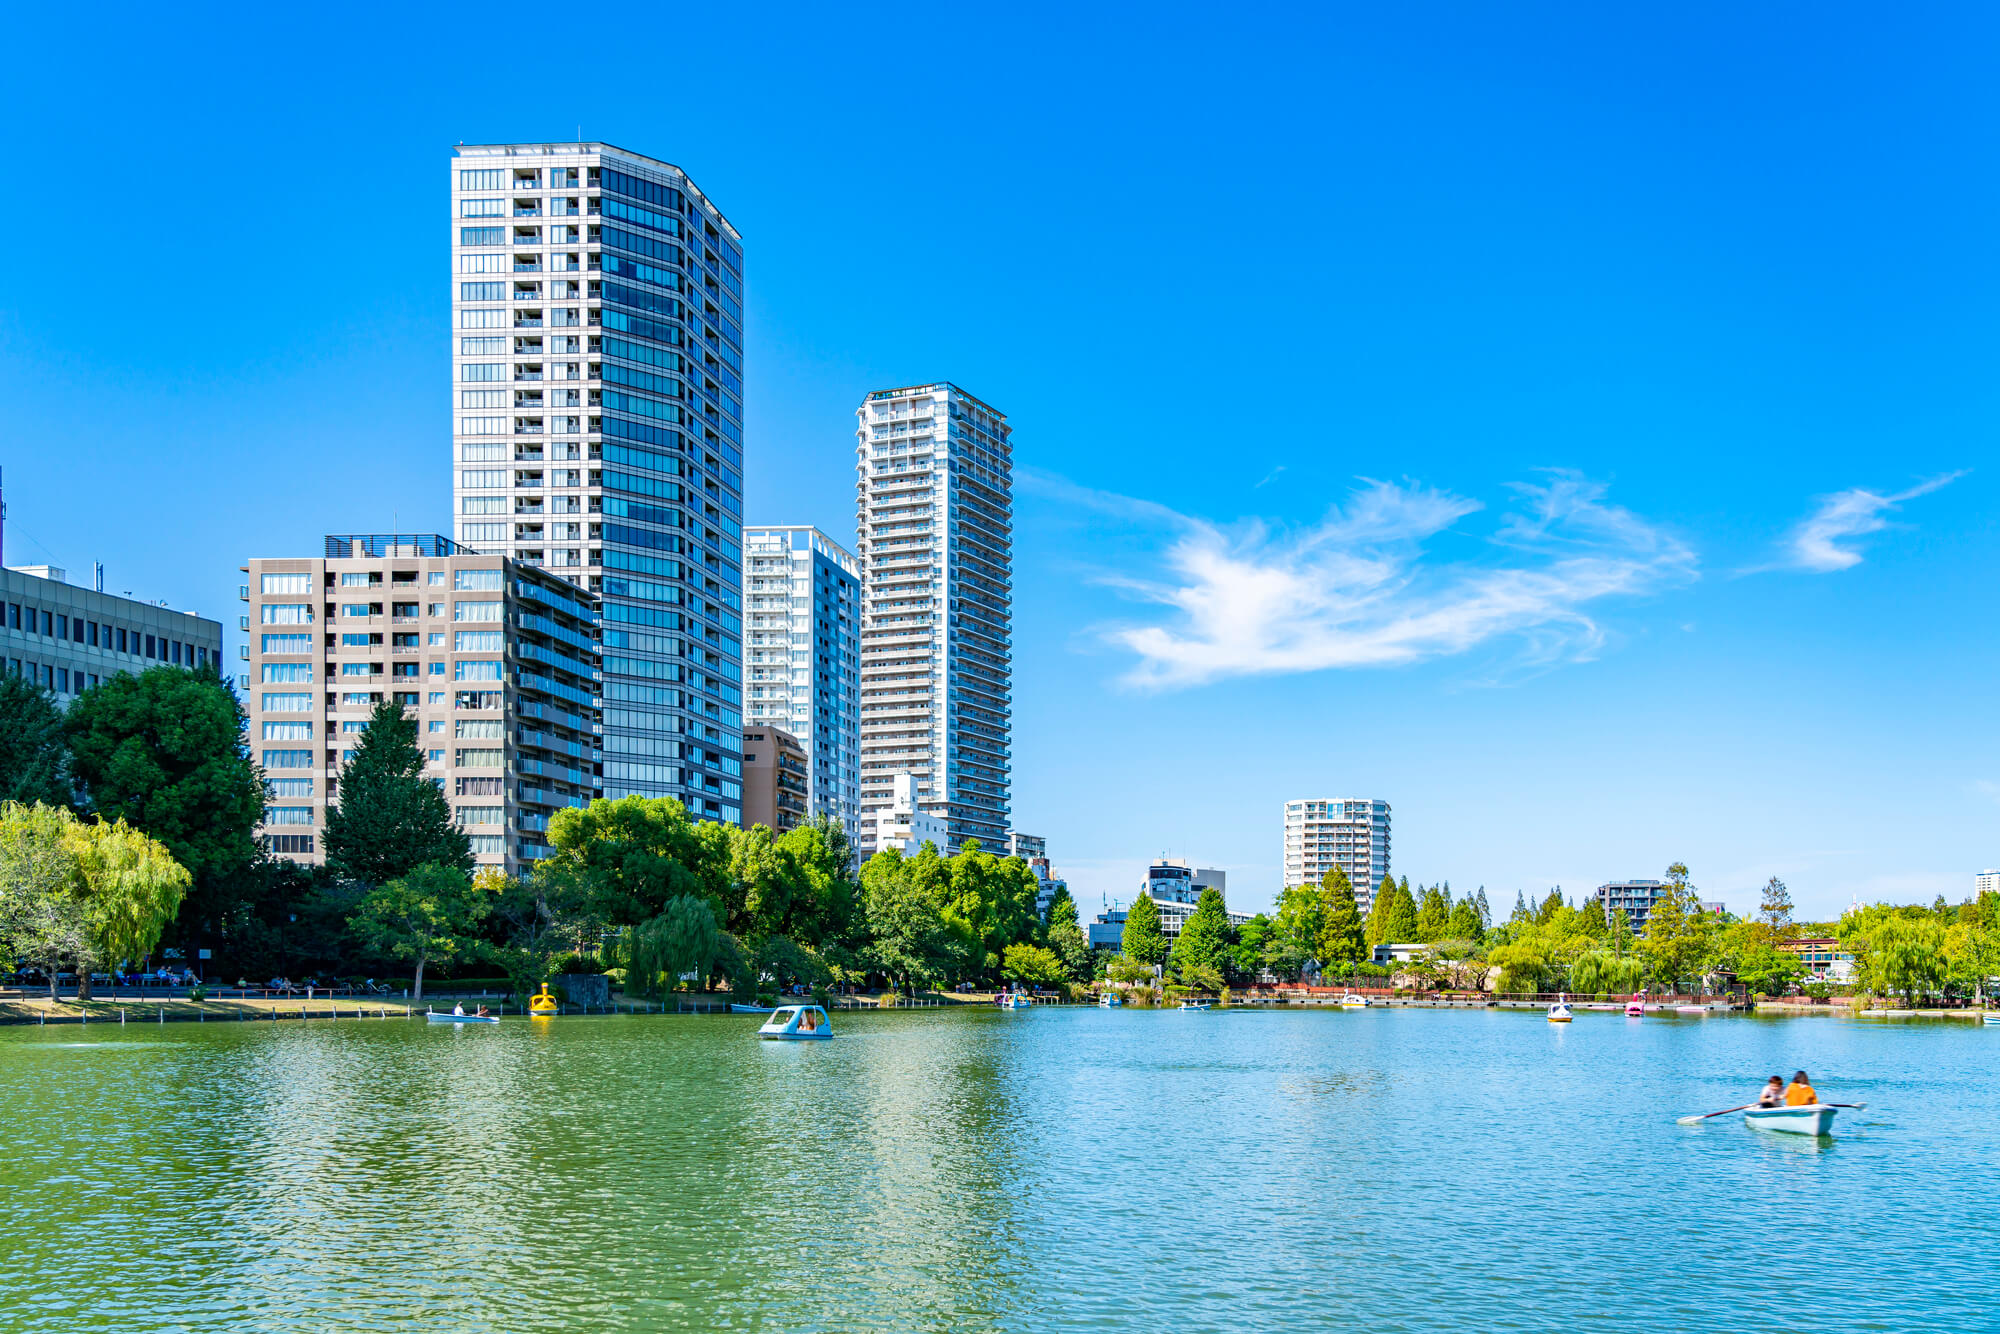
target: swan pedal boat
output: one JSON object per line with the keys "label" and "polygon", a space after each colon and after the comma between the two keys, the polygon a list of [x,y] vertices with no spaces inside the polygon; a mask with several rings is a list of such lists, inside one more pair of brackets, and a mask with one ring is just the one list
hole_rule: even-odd
{"label": "swan pedal boat", "polygon": [[790,1040],[806,1040],[829,1039],[833,1036],[830,1020],[822,1007],[815,1005],[780,1007],[758,1031],[758,1037],[765,1039]]}
{"label": "swan pedal boat", "polygon": [[1818,1136],[1827,1135],[1837,1111],[1835,1107],[1817,1104],[1771,1108],[1755,1108],[1747,1110],[1744,1115],[1747,1124],[1757,1129],[1774,1132]]}
{"label": "swan pedal boat", "polygon": [[1565,1002],[1560,1001],[1548,1007],[1547,1020],[1552,1023],[1569,1023],[1573,1021],[1573,1015],[1571,1007]]}
{"label": "swan pedal boat", "polygon": [[1340,1009],[1361,1009],[1370,1007],[1370,1001],[1365,997],[1351,993],[1342,996],[1338,1003]]}
{"label": "swan pedal boat", "polygon": [[499,1018],[493,1015],[483,1016],[468,1014],[456,1014],[431,1011],[427,1013],[427,1023],[475,1024],[498,1024]]}

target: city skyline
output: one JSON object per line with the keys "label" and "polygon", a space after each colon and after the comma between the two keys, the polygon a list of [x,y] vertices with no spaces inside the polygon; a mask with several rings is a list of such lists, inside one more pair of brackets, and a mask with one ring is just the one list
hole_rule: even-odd
{"label": "city skyline", "polygon": [[[1741,909],[1770,874],[1787,880],[1804,916],[1830,916],[1854,898],[1960,896],[2000,842],[1987,602],[1996,570],[1987,378],[1995,340],[1972,316],[1995,296],[1994,186],[1963,171],[1996,107],[1976,60],[1990,22],[1861,35],[1840,22],[1804,53],[1776,20],[1702,17],[1656,42],[1599,13],[1550,41],[1465,10],[1445,36],[1409,15],[1315,17],[1285,50],[1168,21],[1088,86],[1017,31],[984,34],[962,86],[1000,77],[1043,100],[1029,114],[968,99],[920,114],[842,86],[839,57],[866,58],[868,29],[779,32],[750,72],[695,68],[672,108],[611,86],[544,106],[453,62],[453,36],[420,20],[395,56],[336,34],[323,69],[270,70],[244,34],[98,33],[99,62],[22,71],[22,142],[118,142],[135,172],[172,179],[202,143],[240,155],[234,227],[178,237],[171,266],[232,277],[181,286],[172,337],[131,338],[128,290],[105,268],[30,256],[26,282],[0,301],[0,377],[18,407],[6,454],[9,562],[107,568],[106,587],[234,624],[236,568],[251,553],[301,552],[326,531],[459,532],[446,470],[448,367],[439,163],[455,140],[620,142],[682,164],[753,238],[745,323],[745,521],[849,531],[853,404],[872,389],[952,378],[1029,425],[1016,461],[1011,822],[1043,833],[1082,905],[1123,893],[1166,850],[1227,870],[1244,907],[1267,902],[1283,878],[1270,812],[1297,793],[1367,792],[1396,807],[1395,874],[1511,898],[1560,885],[1572,897],[1685,860],[1705,892]],[[371,210],[340,275],[303,277],[295,256],[303,223],[346,209],[363,158]],[[1198,117],[1166,92],[1162,71],[1255,51],[1266,76],[1226,75],[1228,109]],[[979,171],[933,173],[926,209],[827,206],[971,145],[986,154]],[[1225,420],[1190,408],[1175,329],[1229,330],[1200,344],[1203,371],[1260,411]],[[1251,265],[1224,286],[1164,281],[1219,226]],[[1229,187],[1208,209],[1159,209],[1159,185],[1197,159]],[[81,50],[74,16],[30,14],[22,41]],[[69,223],[81,251],[115,253],[112,217],[86,208]],[[1002,172],[1039,182],[1064,213],[992,189]],[[1892,96],[1865,72],[1885,60],[1930,71]],[[883,296],[963,293],[967,318]],[[233,92],[189,99],[168,66]],[[1674,95],[1701,68],[1704,98]]]}

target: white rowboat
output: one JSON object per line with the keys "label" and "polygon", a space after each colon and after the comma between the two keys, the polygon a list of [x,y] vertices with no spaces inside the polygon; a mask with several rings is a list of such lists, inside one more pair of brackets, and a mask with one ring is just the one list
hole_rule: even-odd
{"label": "white rowboat", "polygon": [[743,1014],[769,1014],[775,1012],[776,1006],[763,1006],[732,1003],[729,1008],[732,1013]]}
{"label": "white rowboat", "polygon": [[427,1022],[432,1023],[471,1024],[496,1024],[500,1021],[497,1016],[483,1016],[432,1012],[427,1013]]}
{"label": "white rowboat", "polygon": [[1781,1133],[1821,1136],[1828,1134],[1837,1109],[1831,1106],[1815,1104],[1788,1107],[1747,1110],[1744,1115],[1747,1124],[1757,1129]]}
{"label": "white rowboat", "polygon": [[1204,1012],[1211,1009],[1211,1002],[1206,1000],[1184,999],[1179,1003],[1179,1010],[1184,1011]]}

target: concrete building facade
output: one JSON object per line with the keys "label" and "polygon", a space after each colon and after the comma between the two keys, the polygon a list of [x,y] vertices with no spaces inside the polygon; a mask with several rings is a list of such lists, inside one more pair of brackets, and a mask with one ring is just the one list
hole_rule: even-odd
{"label": "concrete building facade", "polygon": [[741,707],[743,250],[737,231],[679,168],[605,143],[459,145],[450,160],[455,535],[462,544],[544,568],[603,597],[603,786],[607,795],[677,796],[696,818],[740,822],[742,814]]}
{"label": "concrete building facade", "polygon": [[860,704],[860,791],[866,856],[872,813],[890,805],[900,774],[912,777],[919,803],[947,824],[949,852],[975,837],[990,851],[1004,846],[1010,804],[1012,548],[1011,429],[1002,413],[947,382],[872,392],[857,410],[857,548],[863,573]]}
{"label": "concrete building facade", "polygon": [[869,811],[869,822],[864,831],[864,842],[873,852],[893,848],[900,850],[905,856],[914,855],[927,842],[934,844],[941,854],[948,854],[949,827],[942,817],[925,808],[918,796],[914,777],[906,774],[893,779],[891,802]]}
{"label": "concrete building facade", "polygon": [[376,704],[394,700],[416,719],[428,775],[440,784],[480,863],[516,875],[547,855],[548,816],[564,806],[585,806],[599,794],[597,598],[551,572],[429,535],[330,535],[321,558],[257,558],[245,565],[248,636],[247,743],[266,775],[266,805],[259,833],[268,851],[300,861],[321,863],[326,809],[337,802],[340,775]]}
{"label": "concrete building facade", "polygon": [[743,822],[746,828],[762,824],[778,835],[804,824],[811,818],[809,798],[809,759],[804,746],[786,730],[766,723],[746,723],[744,733],[744,756],[745,784]]}
{"label": "concrete building facade", "polygon": [[1371,799],[1299,799],[1285,803],[1283,842],[1284,884],[1287,888],[1319,882],[1329,869],[1339,865],[1352,884],[1363,915],[1371,908],[1374,891],[1390,870],[1391,807],[1386,801]]}
{"label": "concrete building facade", "polygon": [[809,768],[809,809],[812,816],[829,815],[843,826],[851,848],[860,844],[859,669],[861,607],[860,565],[853,554],[811,526],[767,526],[745,529],[743,554],[746,585],[746,726],[763,722],[786,730],[805,749]]}
{"label": "concrete building facade", "polygon": [[0,569],[0,670],[27,678],[67,700],[118,673],[139,672],[160,664],[222,671],[221,623],[145,602],[70,584],[62,568],[44,565]]}

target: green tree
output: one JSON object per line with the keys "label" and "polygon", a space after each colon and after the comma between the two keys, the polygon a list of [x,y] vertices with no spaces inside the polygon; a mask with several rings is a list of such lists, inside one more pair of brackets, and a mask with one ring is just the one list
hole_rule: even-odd
{"label": "green tree", "polygon": [[1007,979],[1035,986],[1061,986],[1069,976],[1069,971],[1064,962],[1051,950],[1028,943],[1016,943],[1006,947],[1002,972]]}
{"label": "green tree", "polygon": [[1453,905],[1446,924],[1442,939],[1447,940],[1466,941],[1476,945],[1483,938],[1485,929],[1475,902],[1472,898],[1463,898]]}
{"label": "green tree", "polygon": [[1220,975],[1231,962],[1232,929],[1222,894],[1212,886],[1202,890],[1193,913],[1188,916],[1172,948],[1172,960],[1177,973],[1185,978],[1192,969],[1208,969]]}
{"label": "green tree", "polygon": [[429,963],[449,964],[475,946],[474,933],[488,906],[460,867],[454,864],[422,863],[400,877],[370,888],[358,903],[348,922],[357,939],[367,948],[386,957],[414,964],[412,999],[422,1000],[424,975]]}
{"label": "green tree", "polygon": [[1637,959],[1622,959],[1608,951],[1599,949],[1585,952],[1574,960],[1569,966],[1569,984],[1571,989],[1582,994],[1613,993],[1627,994],[1636,991],[1643,977],[1644,967]]}
{"label": "green tree", "polygon": [[1386,934],[1387,919],[1397,888],[1395,880],[1386,873],[1375,890],[1364,925],[1364,946],[1372,952],[1373,947],[1389,940]]}
{"label": "green tree", "polygon": [[1121,939],[1121,950],[1125,957],[1152,967],[1161,964],[1167,956],[1167,944],[1160,930],[1157,906],[1148,895],[1141,893],[1134,900],[1127,912]]}
{"label": "green tree", "polygon": [[1232,951],[1233,963],[1232,971],[1239,975],[1254,977],[1270,964],[1269,952],[1275,938],[1273,917],[1259,912],[1237,928],[1237,942]]}
{"label": "green tree", "polygon": [[1307,885],[1287,888],[1279,897],[1276,914],[1272,922],[1265,952],[1267,961],[1283,977],[1297,979],[1307,960],[1318,959],[1325,901],[1319,888]]}
{"label": "green tree", "polygon": [[1445,937],[1450,917],[1451,907],[1448,896],[1439,886],[1434,885],[1425,890],[1420,901],[1416,918],[1414,940],[1426,943],[1435,943]]}
{"label": "green tree", "polygon": [[1709,959],[1711,924],[1700,908],[1695,889],[1687,883],[1686,868],[1677,862],[1670,870],[1668,882],[1650,906],[1640,949],[1654,978],[1675,991],[1683,981],[1694,978]]}
{"label": "green tree", "polygon": [[77,697],[64,720],[73,774],[84,807],[109,820],[122,820],[161,843],[192,878],[170,935],[191,958],[196,945],[211,945],[256,886],[246,872],[260,858],[253,831],[263,816],[263,782],[244,741],[246,717],[235,694],[214,670],[157,666],[137,674],[119,673]]}
{"label": "green tree", "polygon": [[1603,940],[1608,938],[1609,925],[1605,917],[1603,901],[1593,895],[1586,899],[1582,907],[1577,910],[1576,922],[1578,929],[1596,939]]}
{"label": "green tree", "polygon": [[1478,917],[1482,930],[1490,929],[1492,922],[1491,911],[1483,885],[1479,889],[1476,896],[1476,908]]}
{"label": "green tree", "polygon": [[573,915],[585,928],[624,928],[654,919],[674,899],[690,893],[708,899],[718,924],[741,926],[747,914],[745,895],[734,890],[730,869],[732,849],[725,826],[697,826],[677,799],[631,797],[593,802],[588,808],[566,808],[551,815],[548,836],[554,854],[539,868],[557,911]]}
{"label": "green tree", "polygon": [[[454,824],[450,806],[439,786],[423,774],[424,763],[416,721],[397,703],[386,701],[376,706],[340,779],[338,806],[327,811],[323,840],[329,866],[339,875],[380,887],[425,865],[454,869],[463,878],[474,866],[468,836]],[[425,877],[425,883],[436,883],[436,877]]]}
{"label": "green tree", "polygon": [[869,954],[879,970],[894,984],[937,983],[978,965],[983,953],[978,940],[962,924],[947,920],[945,910],[950,894],[949,873],[935,847],[927,843],[909,858],[893,847],[877,853],[862,868],[861,881],[865,918],[871,938]]}
{"label": "green tree", "polygon": [[1552,889],[1536,908],[1534,912],[1535,919],[1539,924],[1548,925],[1554,918],[1557,911],[1567,906],[1559,889]]}
{"label": "green tree", "polygon": [[41,966],[52,982],[66,965],[77,971],[79,998],[88,998],[92,971],[149,955],[181,904],[191,877],[162,844],[121,821],[85,821],[61,806],[8,804],[0,807],[0,933],[14,955]]}
{"label": "green tree", "polygon": [[1092,972],[1091,952],[1086,935],[1081,925],[1076,905],[1068,890],[1064,888],[1057,891],[1050,904],[1047,925],[1048,948],[1060,959],[1069,978],[1079,982],[1088,981]]}
{"label": "green tree", "polygon": [[69,775],[69,755],[62,712],[53,693],[23,675],[0,675],[0,801],[28,804],[69,805],[75,800]]}
{"label": "green tree", "polygon": [[1406,878],[1398,884],[1389,904],[1383,923],[1384,935],[1383,943],[1411,943],[1416,940],[1418,928],[1418,909]]}
{"label": "green tree", "polygon": [[1870,979],[1891,995],[1900,993],[1915,1003],[1943,991],[1948,973],[1945,925],[1934,916],[1922,917],[1890,917],[1880,923],[1871,938]]}
{"label": "green tree", "polygon": [[1793,904],[1787,888],[1779,878],[1772,876],[1764,888],[1756,920],[1761,943],[1772,946],[1792,938],[1794,930],[1792,920]]}
{"label": "green tree", "polygon": [[1316,954],[1323,964],[1350,964],[1368,958],[1364,928],[1351,882],[1341,867],[1333,866],[1322,876],[1319,895],[1319,916]]}
{"label": "green tree", "polygon": [[688,893],[670,900],[658,916],[633,928],[627,976],[628,985],[641,994],[650,996],[679,987],[681,980],[691,975],[698,985],[706,979],[721,952],[721,931],[708,898]]}

